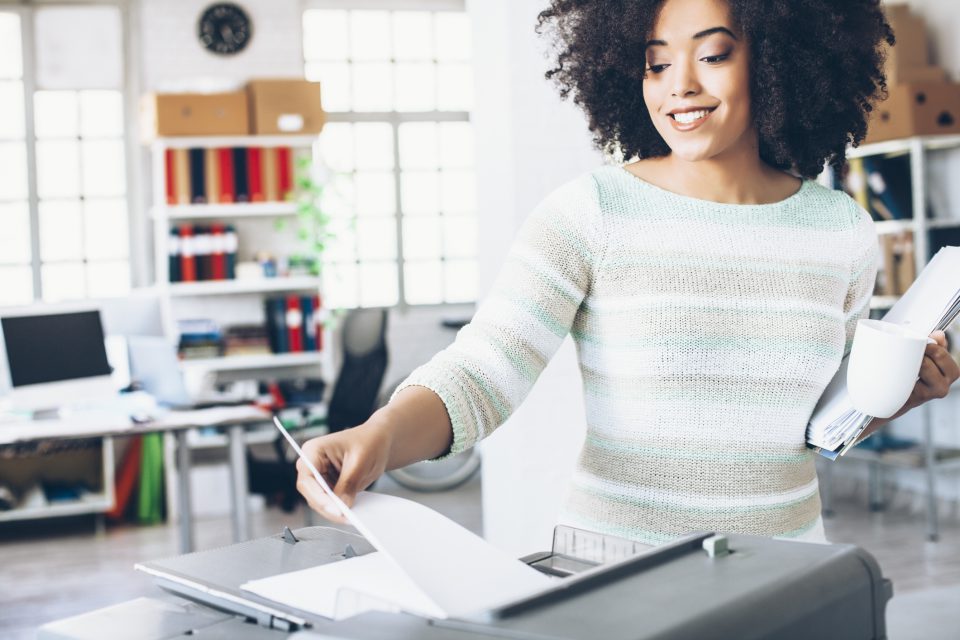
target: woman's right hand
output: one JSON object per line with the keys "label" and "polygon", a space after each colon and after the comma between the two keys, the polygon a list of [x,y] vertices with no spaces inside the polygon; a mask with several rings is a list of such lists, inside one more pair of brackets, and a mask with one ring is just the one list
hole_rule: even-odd
{"label": "woman's right hand", "polygon": [[[369,486],[384,473],[389,457],[391,442],[386,428],[369,423],[309,440],[301,447],[304,453],[322,475],[337,496],[349,507],[353,505],[358,492]],[[297,489],[305,497],[310,508],[329,520],[344,524],[348,522],[331,498],[326,494],[305,463],[298,458],[297,465],[298,472]]]}

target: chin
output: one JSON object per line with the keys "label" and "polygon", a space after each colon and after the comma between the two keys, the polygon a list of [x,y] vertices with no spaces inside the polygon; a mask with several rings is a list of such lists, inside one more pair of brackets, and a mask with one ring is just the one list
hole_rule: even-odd
{"label": "chin", "polygon": [[687,143],[686,144],[670,145],[672,155],[678,159],[690,162],[700,161],[709,159],[717,155],[717,151],[708,145],[695,145]]}

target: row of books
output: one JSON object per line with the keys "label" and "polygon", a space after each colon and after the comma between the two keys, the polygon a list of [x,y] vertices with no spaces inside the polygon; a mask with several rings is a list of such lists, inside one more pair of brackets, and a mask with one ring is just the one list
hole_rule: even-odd
{"label": "row of books", "polygon": [[291,295],[272,297],[265,299],[266,328],[271,351],[277,353],[319,351],[323,350],[323,337],[321,319],[321,299],[319,295]]}
{"label": "row of books", "polygon": [[187,282],[213,280],[229,280],[235,278],[238,241],[236,229],[231,225],[216,223],[207,226],[184,224],[171,228],[168,243],[169,282]]}
{"label": "row of books", "polygon": [[882,265],[877,282],[876,292],[880,295],[897,296],[904,294],[916,278],[916,264],[913,234],[910,230],[896,233],[880,234],[879,239],[882,257]]}
{"label": "row of books", "polygon": [[849,159],[846,177],[843,182],[843,187],[876,221],[913,219],[910,162],[909,154],[887,158],[876,156]]}
{"label": "row of books", "polygon": [[293,188],[294,174],[294,153],[291,147],[226,147],[222,148],[211,148],[167,149],[165,153],[165,182],[166,202],[171,205],[260,202],[283,202]]}
{"label": "row of books", "polygon": [[178,347],[178,353],[181,358],[186,360],[218,357],[223,355],[223,342],[222,333],[218,324],[212,320],[206,319],[187,319],[178,321],[179,340]]}

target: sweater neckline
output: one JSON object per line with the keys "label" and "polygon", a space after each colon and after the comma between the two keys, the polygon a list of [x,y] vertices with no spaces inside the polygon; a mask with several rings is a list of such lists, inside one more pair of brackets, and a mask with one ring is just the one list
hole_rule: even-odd
{"label": "sweater neckline", "polygon": [[612,168],[632,182],[649,191],[655,192],[663,197],[694,206],[724,208],[731,210],[757,210],[778,208],[790,204],[804,194],[808,189],[811,181],[801,177],[801,185],[794,193],[782,200],[773,203],[751,204],[724,203],[683,195],[663,188],[653,184],[628,171],[624,165],[618,165]]}

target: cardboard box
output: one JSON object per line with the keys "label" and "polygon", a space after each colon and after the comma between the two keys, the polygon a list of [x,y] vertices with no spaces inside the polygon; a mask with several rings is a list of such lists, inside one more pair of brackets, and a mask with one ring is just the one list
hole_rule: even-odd
{"label": "cardboard box", "polygon": [[889,97],[877,105],[870,117],[865,143],[870,143],[919,135],[951,134],[960,133],[960,83],[910,83],[889,87]]}
{"label": "cardboard box", "polygon": [[885,73],[888,84],[896,84],[910,82],[935,81],[942,79],[931,75],[929,60],[929,43],[925,24],[922,18],[912,15],[907,5],[886,5],[885,10],[886,16],[896,38],[896,44],[892,47],[886,47]]}
{"label": "cardboard box", "polygon": [[250,131],[255,134],[290,134],[299,135],[320,133],[325,121],[325,116],[321,103],[320,83],[298,79],[259,79],[248,82],[247,87],[250,109]]}
{"label": "cardboard box", "polygon": [[142,134],[145,139],[156,137],[181,136],[247,135],[249,123],[247,98],[244,91],[204,94],[151,94],[144,96],[141,102],[141,122]]}
{"label": "cardboard box", "polygon": [[934,66],[927,66],[925,67],[916,66],[903,68],[898,70],[893,78],[888,75],[887,79],[889,84],[924,83],[944,83],[949,81],[946,71],[942,67]]}

